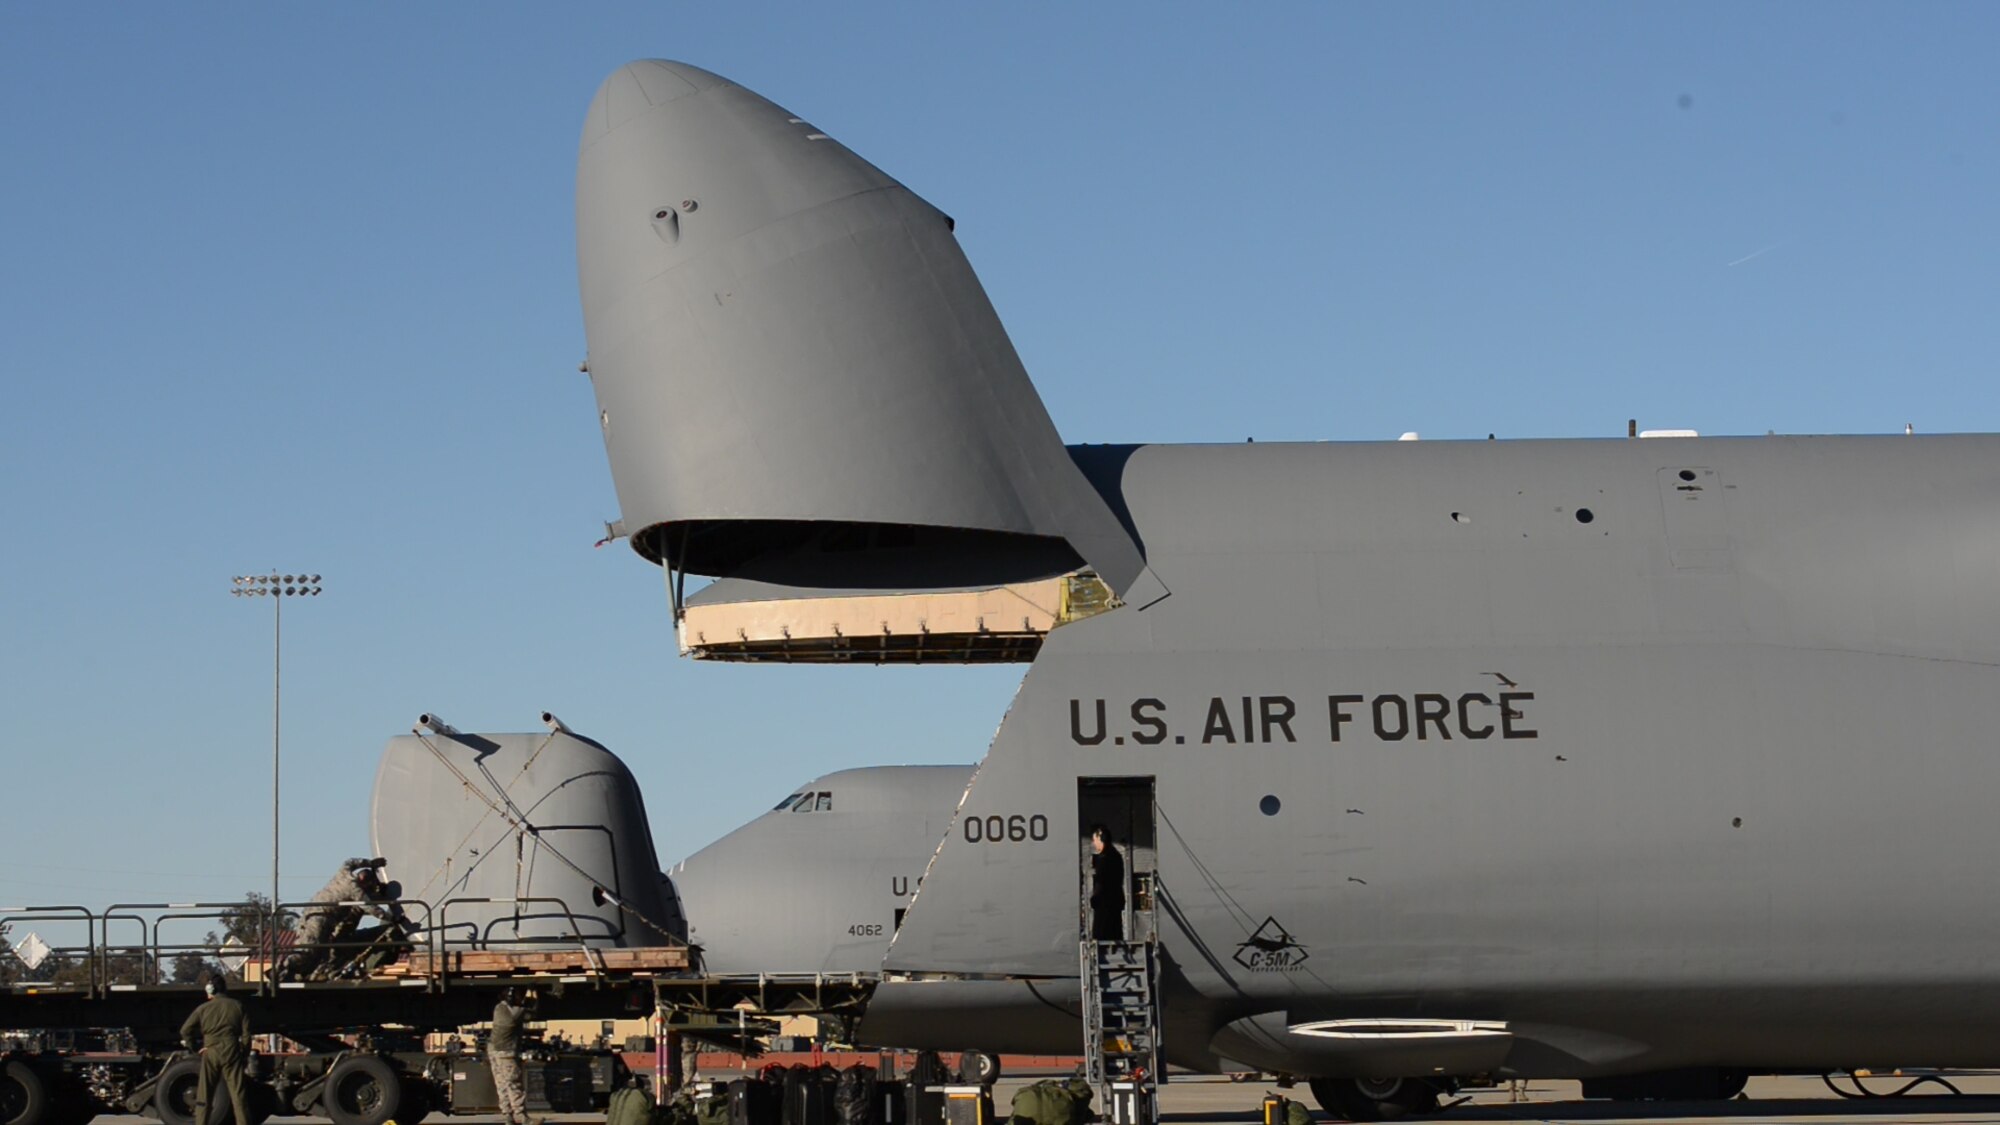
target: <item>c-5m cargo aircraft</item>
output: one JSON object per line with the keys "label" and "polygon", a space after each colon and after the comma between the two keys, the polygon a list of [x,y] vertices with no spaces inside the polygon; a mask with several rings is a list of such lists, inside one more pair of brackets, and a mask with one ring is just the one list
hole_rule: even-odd
{"label": "c-5m cargo aircraft", "polygon": [[[674,865],[667,874],[687,912],[688,940],[701,947],[703,968],[720,974],[879,972],[889,943],[905,916],[927,861],[947,828],[972,773],[972,766],[877,766],[836,772],[816,779],[786,796],[776,807]],[[956,1035],[943,1049],[968,1047]]]}
{"label": "c-5m cargo aircraft", "polygon": [[[1090,822],[1110,824],[1158,919],[1168,1059],[1198,1070],[1242,1066],[1300,1074],[1350,1116],[1421,1111],[1451,1077],[1709,1076],[1724,1091],[1749,1072],[1873,1065],[1992,1065],[2000,1061],[2000,897],[1986,892],[2000,841],[1992,719],[2000,672],[2000,438],[1947,436],[1065,447],[941,212],[809,122],[712,73],[649,60],[620,68],[600,89],[585,121],[578,180],[579,271],[592,378],[622,514],[616,529],[664,571],[683,649],[700,658],[752,660],[1031,660],[1024,682],[940,843],[883,964],[892,973],[1009,977],[1024,1012],[1077,973],[1082,838]],[[943,1015],[965,982],[919,980]],[[718,578],[689,598],[687,574]]]}

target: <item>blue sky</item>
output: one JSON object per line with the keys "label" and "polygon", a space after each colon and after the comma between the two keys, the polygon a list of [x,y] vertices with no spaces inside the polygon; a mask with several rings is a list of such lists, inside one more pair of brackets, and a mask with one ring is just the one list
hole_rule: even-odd
{"label": "blue sky", "polygon": [[0,697],[8,727],[0,752],[0,903],[231,898],[268,882],[269,607],[228,598],[229,575],[266,568],[323,573],[328,593],[286,615],[285,897],[307,896],[342,857],[365,850],[367,800],[382,743],[429,709],[468,729],[530,729],[544,707],[621,753],[643,780],[665,864],[758,813],[802,779],[846,765],[976,760],[1006,709],[1020,669],[798,669],[701,665],[677,659],[660,574],[623,547],[591,548],[616,509],[581,357],[571,208],[580,117],[600,79],[631,57],[676,57],[728,75],[813,121],[947,211],[1068,441],[1348,440],[1621,435],[1627,418],[1718,433],[1999,429],[2000,97],[1991,62],[2000,13],[1993,5],[604,5],[10,5],[0,6],[0,369]]}

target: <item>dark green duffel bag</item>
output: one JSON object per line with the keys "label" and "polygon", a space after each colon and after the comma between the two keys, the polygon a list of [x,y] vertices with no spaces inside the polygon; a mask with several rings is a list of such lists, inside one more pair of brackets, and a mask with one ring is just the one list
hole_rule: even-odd
{"label": "dark green duffel bag", "polygon": [[605,1125],[654,1125],[653,1120],[655,1106],[651,1095],[630,1085],[611,1092],[607,1105]]}
{"label": "dark green duffel bag", "polygon": [[1022,1088],[1014,1096],[1010,1109],[1012,1125],[1079,1125],[1088,1120],[1092,1090],[1088,1084],[1078,1077],[1064,1081],[1046,1079]]}

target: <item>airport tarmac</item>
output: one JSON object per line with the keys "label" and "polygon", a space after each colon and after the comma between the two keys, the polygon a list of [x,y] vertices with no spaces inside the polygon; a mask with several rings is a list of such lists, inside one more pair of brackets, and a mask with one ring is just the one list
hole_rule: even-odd
{"label": "airport tarmac", "polygon": [[[1767,1077],[1751,1079],[1745,1100],[1700,1103],[1621,1103],[1581,1100],[1576,1082],[1554,1081],[1464,1092],[1431,1120],[1477,1122],[1489,1121],[1623,1123],[1729,1122],[1733,1125],[1845,1125],[1851,1123],[1921,1122],[1927,1124],[2000,1123],[2000,1073],[1969,1075],[1953,1073],[1948,1080],[1968,1096],[1940,1096],[1946,1092],[1928,1085],[1903,1098],[1842,1099],[1816,1077]],[[1206,1076],[1177,1079],[1161,1090],[1162,1125],[1242,1125],[1256,1120],[1263,1095],[1282,1090],[1271,1082],[1237,1082]],[[1003,1118],[1014,1091],[1031,1079],[1003,1079],[995,1089],[995,1105]],[[604,1120],[601,1115],[562,1115],[549,1118],[547,1125],[586,1125]],[[96,1125],[159,1125],[154,1119],[135,1116],[97,1117]],[[1286,1093],[1314,1108],[1315,1121],[1335,1120],[1318,1110],[1309,1092],[1301,1085]],[[434,1115],[428,1121],[496,1125],[499,1116],[451,1118]],[[1868,1087],[1884,1093],[1903,1085],[1909,1079],[1869,1078]],[[317,1125],[323,1118],[283,1117],[270,1119],[279,1125]]]}
{"label": "airport tarmac", "polygon": [[[2000,1122],[2000,1074],[1950,1078],[1953,1084],[1973,1097],[1932,1097],[1916,1093],[1900,1099],[1846,1100],[1832,1093],[1819,1078],[1781,1077],[1751,1079],[1745,1100],[1701,1103],[1622,1103],[1582,1100],[1575,1081],[1526,1082],[1517,1088],[1472,1089],[1445,1101],[1448,1106],[1432,1119],[1441,1121],[1616,1122],[1700,1122],[1767,1123],[1808,1122],[1823,1125],[1851,1122]],[[1162,1090],[1161,1121],[1170,1125],[1253,1122],[1266,1092],[1281,1092],[1310,1106],[1317,1121],[1337,1120],[1321,1112],[1303,1084],[1285,1092],[1272,1082],[1235,1082],[1208,1077],[1176,1080]],[[1870,1079],[1870,1089],[1891,1091],[1909,1080]],[[996,1091],[996,1102],[1003,1110],[1013,1086],[1004,1080]]]}

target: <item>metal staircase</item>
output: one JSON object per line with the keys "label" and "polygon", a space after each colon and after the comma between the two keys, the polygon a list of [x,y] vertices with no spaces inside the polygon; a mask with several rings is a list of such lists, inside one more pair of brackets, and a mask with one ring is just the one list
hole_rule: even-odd
{"label": "metal staircase", "polygon": [[[1157,1087],[1160,1076],[1160,1006],[1157,988],[1158,956],[1150,887],[1135,896],[1137,907],[1132,913],[1132,940],[1102,941],[1085,938],[1080,944],[1086,1074],[1111,1125],[1154,1125]],[[1084,933],[1093,932],[1086,904]]]}

